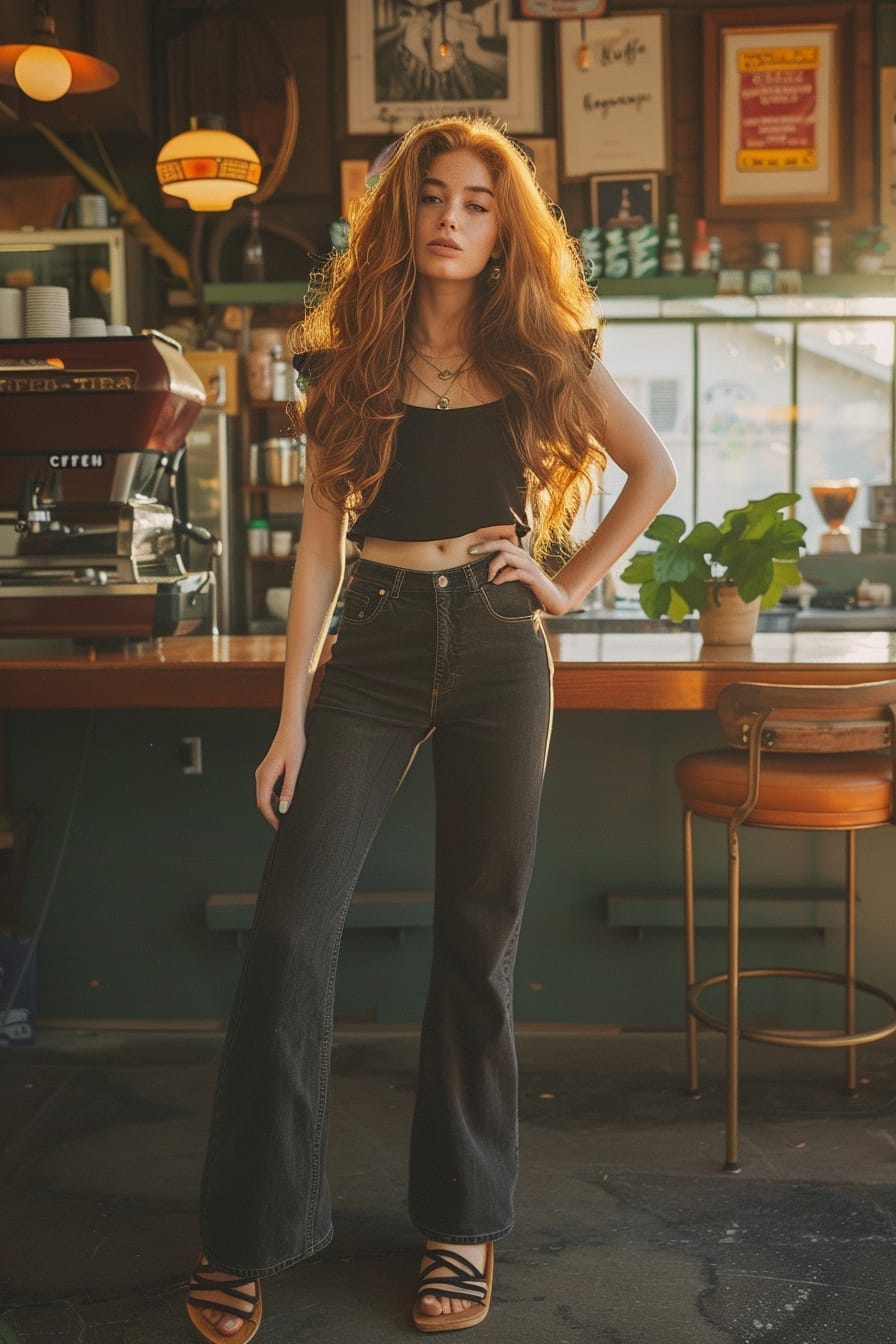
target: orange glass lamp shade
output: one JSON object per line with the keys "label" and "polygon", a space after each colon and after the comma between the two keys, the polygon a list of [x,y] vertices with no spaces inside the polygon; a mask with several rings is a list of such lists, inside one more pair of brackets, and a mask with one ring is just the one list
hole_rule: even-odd
{"label": "orange glass lamp shade", "polygon": [[230,209],[236,199],[253,193],[257,190],[261,174],[261,165],[258,155],[249,143],[224,129],[222,117],[190,117],[190,130],[177,135],[167,142],[159,152],[156,163],[157,178],[164,193],[184,199],[193,211],[221,211]]}
{"label": "orange glass lamp shade", "polygon": [[57,100],[66,94],[95,92],[112,86],[118,82],[119,74],[113,66],[89,55],[61,47],[55,32],[54,20],[45,14],[34,17],[30,42],[0,45],[0,83],[18,87],[28,96],[38,101],[49,102]]}

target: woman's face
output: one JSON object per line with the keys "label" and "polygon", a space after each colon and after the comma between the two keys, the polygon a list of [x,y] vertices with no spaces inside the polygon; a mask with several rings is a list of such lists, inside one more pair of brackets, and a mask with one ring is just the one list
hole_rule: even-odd
{"label": "woman's face", "polygon": [[434,280],[470,281],[484,270],[497,250],[498,226],[492,174],[477,156],[465,149],[441,154],[432,161],[420,186],[414,234],[414,257],[418,275]]}

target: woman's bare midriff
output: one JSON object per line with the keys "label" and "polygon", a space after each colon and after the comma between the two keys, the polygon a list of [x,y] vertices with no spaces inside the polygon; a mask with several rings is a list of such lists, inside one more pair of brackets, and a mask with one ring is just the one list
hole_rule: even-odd
{"label": "woman's bare midriff", "polygon": [[[475,561],[477,557],[470,554],[470,547],[482,539],[478,531],[458,537],[439,540],[413,541],[399,541],[377,538],[365,538],[361,552],[363,559],[400,568],[429,571],[434,571],[461,566]],[[503,528],[489,528],[489,537],[494,539],[500,536],[516,537],[515,525],[510,524]]]}

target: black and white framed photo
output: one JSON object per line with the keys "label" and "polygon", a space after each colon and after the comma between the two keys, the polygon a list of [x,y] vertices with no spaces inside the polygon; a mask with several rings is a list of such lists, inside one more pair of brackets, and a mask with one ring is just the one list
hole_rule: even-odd
{"label": "black and white framed photo", "polygon": [[647,224],[659,225],[660,216],[660,177],[657,173],[627,174],[594,175],[590,180],[591,210],[591,224],[606,229],[620,228],[627,229],[638,229]]}
{"label": "black and white framed photo", "polygon": [[346,0],[347,42],[348,134],[399,134],[421,120],[452,114],[487,115],[505,123],[509,132],[539,134],[542,128],[540,24],[510,19],[510,0],[445,0],[445,4],[413,0]]}

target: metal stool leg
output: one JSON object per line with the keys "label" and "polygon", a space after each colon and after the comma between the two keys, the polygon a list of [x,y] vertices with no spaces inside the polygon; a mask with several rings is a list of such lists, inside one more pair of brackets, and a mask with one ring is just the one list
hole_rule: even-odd
{"label": "metal stool leg", "polygon": [[[847,901],[845,951],[846,955],[845,974],[845,1033],[850,1036],[856,1032],[856,898],[856,830],[849,830],[846,834],[846,883]],[[848,1094],[855,1095],[857,1091],[857,1069],[856,1046],[846,1048],[847,1074],[846,1087]]]}
{"label": "metal stool leg", "polygon": [[728,831],[728,933],[727,1016],[726,1034],[727,1048],[727,1130],[725,1171],[739,1172],[738,1149],[739,1063],[740,1027],[739,1018],[739,940],[740,872],[739,841],[736,827],[729,822]]}
{"label": "metal stool leg", "polygon": [[684,891],[685,947],[687,1051],[688,1081],[687,1091],[689,1096],[696,1098],[700,1095],[699,1088],[697,1046],[697,1020],[691,1010],[689,995],[696,978],[695,931],[695,901],[692,822],[693,813],[685,808],[683,819]]}

